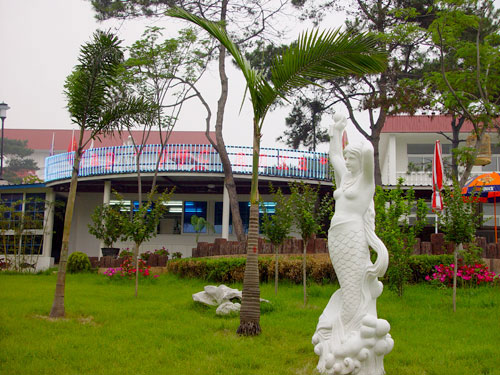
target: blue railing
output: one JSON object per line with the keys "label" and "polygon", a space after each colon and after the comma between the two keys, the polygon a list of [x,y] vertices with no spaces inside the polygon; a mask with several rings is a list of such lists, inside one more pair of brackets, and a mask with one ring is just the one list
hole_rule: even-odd
{"label": "blue railing", "polygon": [[[270,148],[261,148],[259,163],[259,174],[262,175],[330,181],[328,163],[328,155],[324,153]],[[160,155],[159,172],[215,172],[222,173],[223,169],[219,155],[211,145],[203,145],[181,144],[174,145],[168,144]],[[135,148],[131,146],[119,146],[84,150],[79,169],[79,176],[96,176],[137,172]],[[45,182],[70,178],[73,164],[74,152],[51,156],[46,159],[45,170]],[[235,174],[252,174],[252,148],[243,146],[226,146],[227,152]],[[154,172],[161,149],[161,145],[146,145],[140,157],[140,172]]]}

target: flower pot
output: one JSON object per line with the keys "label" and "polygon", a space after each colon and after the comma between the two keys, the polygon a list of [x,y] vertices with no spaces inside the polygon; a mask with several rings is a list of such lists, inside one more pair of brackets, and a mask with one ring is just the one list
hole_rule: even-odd
{"label": "flower pot", "polygon": [[102,254],[104,256],[111,256],[115,258],[117,258],[118,254],[119,254],[120,248],[101,248]]}

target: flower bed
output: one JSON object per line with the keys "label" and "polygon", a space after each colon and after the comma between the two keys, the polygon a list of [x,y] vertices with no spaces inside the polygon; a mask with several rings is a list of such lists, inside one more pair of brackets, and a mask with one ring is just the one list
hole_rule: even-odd
{"label": "flower bed", "polygon": [[[167,270],[182,277],[197,278],[209,281],[223,283],[242,282],[246,261],[244,257],[221,257],[217,258],[190,258],[168,261]],[[337,279],[328,254],[307,255],[306,271],[308,280],[322,284],[333,282]],[[411,282],[416,283],[425,281],[425,276],[432,273],[436,264],[450,263],[453,257],[452,255],[418,255],[410,257],[410,265],[412,272]],[[287,280],[298,284],[302,282],[302,256],[279,256],[278,269],[279,280]],[[274,271],[275,265],[274,256],[259,256],[259,274],[261,282],[266,282],[274,280]]]}
{"label": "flower bed", "polygon": [[[466,265],[459,265],[457,271],[457,284],[463,286],[472,286],[484,284],[490,284],[499,280],[499,276],[493,272],[489,271],[487,266],[480,264],[469,265],[465,264]],[[451,287],[453,284],[453,275],[455,266],[452,262],[450,265],[439,264],[434,267],[436,272],[431,275],[426,276],[425,280]]]}
{"label": "flower bed", "polygon": [[[120,267],[116,268],[111,267],[106,269],[107,270],[103,273],[109,280],[116,279],[131,279],[135,278],[136,270],[132,257],[128,256],[124,258],[122,263]],[[151,275],[154,279],[160,276],[156,274],[152,275],[150,271],[151,267],[147,265],[143,258],[138,260],[139,269],[138,271],[141,277],[145,278],[149,278]]]}

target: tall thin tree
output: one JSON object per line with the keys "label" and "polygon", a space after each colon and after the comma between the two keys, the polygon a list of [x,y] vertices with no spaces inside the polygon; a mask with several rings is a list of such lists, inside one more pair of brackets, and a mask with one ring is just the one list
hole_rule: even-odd
{"label": "tall thin tree", "polygon": [[290,91],[311,84],[311,78],[326,79],[352,73],[361,74],[383,70],[385,66],[385,55],[375,48],[375,39],[365,34],[354,35],[350,32],[330,31],[304,33],[295,44],[276,60],[271,71],[271,81],[268,81],[260,71],[253,69],[248,61],[220,24],[208,21],[176,7],[166,13],[171,16],[187,20],[200,26],[221,42],[232,56],[245,77],[253,109],[253,151],[249,227],[247,245],[247,258],[244,277],[242,304],[240,314],[240,325],[236,333],[244,335],[256,335],[260,333],[260,295],[258,265],[259,212],[258,175],[260,144],[264,120],[272,104],[280,97],[285,98]]}
{"label": "tall thin tree", "polygon": [[115,102],[112,93],[112,89],[116,75],[123,60],[123,53],[120,46],[120,42],[116,36],[108,32],[96,31],[91,41],[83,45],[80,52],[79,63],[67,78],[65,84],[65,94],[68,100],[68,108],[72,121],[80,127],[77,149],[74,153],[71,180],[64,221],[64,226],[59,266],[54,300],[50,315],[55,318],[65,316],[64,302],[66,270],[68,254],[70,232],[76,197],[79,167],[82,154],[85,147],[91,140],[101,135],[112,131],[114,125],[124,113],[134,113],[143,111],[147,106],[140,100]]}

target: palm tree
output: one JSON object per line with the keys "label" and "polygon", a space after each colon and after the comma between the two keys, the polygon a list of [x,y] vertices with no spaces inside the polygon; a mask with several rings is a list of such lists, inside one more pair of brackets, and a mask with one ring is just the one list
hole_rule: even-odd
{"label": "palm tree", "polygon": [[[115,102],[112,88],[123,59],[123,55],[118,38],[112,34],[107,32],[98,31],[94,33],[92,41],[83,45],[80,52],[79,63],[67,78],[65,84],[65,94],[68,99],[68,108],[72,121],[78,125],[80,129],[78,144],[74,155],[70,188],[66,207],[62,242],[59,266],[54,300],[50,314],[52,318],[64,317],[65,313],[64,301],[65,281],[70,231],[77,189],[79,165],[84,148],[90,141],[101,134],[112,131],[116,121],[126,114],[128,115],[142,113],[151,109],[141,100],[123,100],[119,102]],[[84,140],[85,130],[90,131],[90,136]]]}
{"label": "palm tree", "polygon": [[196,16],[179,8],[168,10],[166,15],[187,20],[203,28],[223,45],[233,57],[245,77],[253,109],[253,157],[250,202],[251,203],[247,244],[247,257],[244,277],[242,303],[240,314],[240,325],[236,333],[244,335],[258,335],[260,331],[260,296],[258,266],[258,237],[259,231],[258,214],[258,173],[261,132],[266,114],[278,97],[286,99],[286,95],[293,90],[310,84],[314,84],[312,80],[322,80],[349,74],[362,74],[380,72],[385,68],[385,55],[376,48],[376,39],[363,33],[356,35],[351,32],[343,32],[336,30],[306,32],[299,37],[298,41],[275,60],[271,70],[271,82],[268,82],[260,71],[252,68],[237,46],[227,34],[223,26]]}

